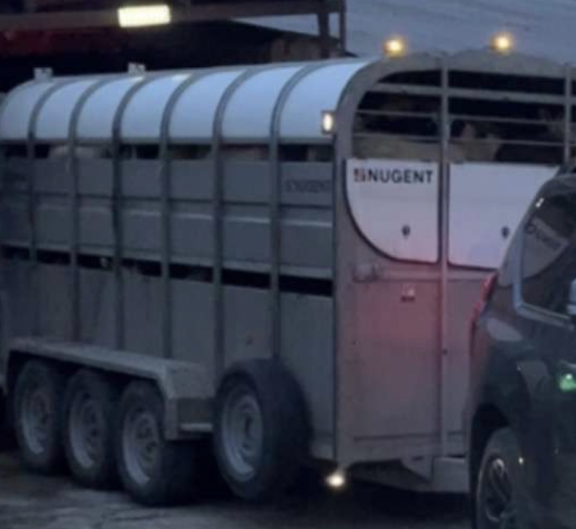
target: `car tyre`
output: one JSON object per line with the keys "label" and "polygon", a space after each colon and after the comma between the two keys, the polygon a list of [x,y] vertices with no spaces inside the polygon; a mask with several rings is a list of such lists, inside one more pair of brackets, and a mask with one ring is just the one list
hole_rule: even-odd
{"label": "car tyre", "polygon": [[511,429],[504,428],[497,431],[490,437],[482,458],[477,481],[474,502],[475,529],[525,529],[523,518],[526,512],[526,491],[523,479],[523,461],[519,445]]}

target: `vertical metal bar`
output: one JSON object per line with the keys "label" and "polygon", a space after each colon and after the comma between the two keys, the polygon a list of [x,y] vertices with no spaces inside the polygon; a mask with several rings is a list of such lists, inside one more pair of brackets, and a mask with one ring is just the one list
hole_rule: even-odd
{"label": "vertical metal bar", "polygon": [[224,371],[225,366],[224,307],[223,278],[224,252],[224,221],[223,217],[224,211],[223,205],[224,191],[224,165],[221,150],[223,142],[223,122],[228,105],[237,89],[250,78],[260,72],[267,67],[251,67],[239,74],[237,78],[226,88],[218,105],[215,116],[213,131],[213,142],[210,156],[213,164],[213,199],[212,210],[213,232],[213,301],[213,333],[215,364],[215,381],[217,386]]}
{"label": "vertical metal bar", "polygon": [[321,49],[322,58],[329,58],[331,53],[330,30],[330,14],[326,5],[323,2],[319,9],[317,17],[318,17],[318,25],[320,37]]}
{"label": "vertical metal bar", "polygon": [[440,232],[441,240],[441,253],[440,316],[441,320],[440,339],[440,353],[439,414],[440,448],[442,455],[446,455],[448,451],[447,391],[448,347],[448,270],[449,230],[449,156],[448,152],[451,132],[449,101],[449,72],[446,58],[442,58],[440,63],[441,71],[441,120],[440,173],[440,185],[441,207],[440,216],[441,228]]}
{"label": "vertical metal bar", "polygon": [[80,339],[81,301],[81,292],[79,262],[80,230],[80,224],[81,220],[79,198],[79,172],[77,152],[78,140],[78,127],[80,116],[86,102],[97,90],[116,79],[117,78],[98,80],[89,86],[79,98],[72,112],[70,120],[70,131],[68,141],[68,169],[70,178],[69,197],[70,241],[70,268],[71,310],[72,338],[75,342]]}
{"label": "vertical metal bar", "polygon": [[172,358],[172,300],[170,274],[171,252],[172,247],[171,240],[171,218],[170,205],[171,183],[171,164],[168,158],[170,153],[168,146],[168,133],[161,139],[160,158],[161,162],[160,175],[160,220],[161,228],[160,232],[161,244],[161,274],[162,296],[161,310],[162,332],[162,356],[165,358]]}
{"label": "vertical metal bar", "polygon": [[[118,115],[123,114],[123,110],[117,112],[114,121],[111,140],[112,173],[111,212],[112,229],[113,237],[112,268],[114,280],[113,299],[114,323],[114,343],[117,350],[124,349],[125,338],[124,325],[124,294],[122,269],[123,253],[122,190],[122,174],[120,126]],[[119,108],[123,106],[121,102]]]}
{"label": "vertical metal bar", "polygon": [[[350,278],[345,253],[351,242],[349,237],[355,237],[351,228],[346,194],[347,162],[354,157],[354,123],[362,100],[366,95],[367,86],[372,86],[385,77],[385,68],[378,66],[378,76],[373,76],[374,63],[365,65],[353,75],[340,95],[338,102],[333,110],[336,117],[336,125],[332,143],[334,147],[333,166],[332,170],[333,178],[331,207],[332,237],[332,296],[331,305],[333,322],[331,335],[333,346],[332,384],[333,383],[332,409],[333,432],[332,436],[334,458],[344,469],[354,462],[353,449],[355,433],[350,400],[351,385],[349,381],[349,359],[354,352],[343,346],[344,342],[349,343],[350,337],[349,313],[344,306],[349,294]],[[362,79],[361,91],[357,84]],[[372,82],[365,82],[373,77]]]}
{"label": "vertical metal bar", "polygon": [[[3,222],[0,225],[0,372],[6,373],[7,366],[5,365],[8,340],[9,340],[10,318],[7,299],[7,286],[6,263],[3,243],[4,241]],[[6,181],[5,177],[6,163],[6,145],[0,142],[0,211],[3,211],[6,203]],[[0,104],[0,116],[1,114],[1,102]]]}
{"label": "vertical metal bar", "polygon": [[160,175],[162,190],[162,266],[163,296],[162,318],[163,326],[163,345],[164,357],[172,358],[173,323],[172,290],[170,276],[170,267],[172,251],[171,236],[172,238],[170,204],[172,172],[172,162],[169,155],[170,139],[170,125],[176,105],[185,91],[200,79],[206,76],[208,71],[200,74],[191,74],[178,86],[170,97],[166,105],[161,124],[161,139],[159,156],[162,162]]}
{"label": "vertical metal bar", "polygon": [[273,359],[280,359],[282,350],[281,344],[282,338],[281,330],[282,324],[280,283],[282,262],[281,239],[282,228],[281,223],[281,193],[282,195],[280,156],[280,133],[281,121],[286,104],[294,88],[308,75],[325,65],[316,63],[300,69],[292,76],[282,89],[280,93],[272,113],[269,150],[270,172],[269,220],[270,252],[270,292],[269,311],[271,320],[270,341],[270,351]]}
{"label": "vertical metal bar", "polygon": [[347,18],[348,14],[347,7],[347,0],[340,0],[339,26],[340,47],[340,51],[342,56],[346,55],[347,49]]}
{"label": "vertical metal bar", "polygon": [[113,120],[111,141],[113,165],[111,213],[114,240],[113,255],[113,270],[115,283],[114,294],[115,346],[120,350],[125,348],[124,313],[125,305],[124,301],[123,252],[124,239],[123,218],[123,183],[121,147],[122,143],[121,128],[126,109],[134,96],[144,87],[162,75],[151,75],[147,77],[141,77],[137,73],[134,78],[139,79],[129,88],[120,101]]}
{"label": "vertical metal bar", "polygon": [[36,226],[36,211],[37,207],[36,186],[36,149],[37,145],[36,130],[37,122],[41,111],[46,102],[55,92],[71,83],[73,81],[67,81],[63,82],[57,82],[45,92],[39,99],[32,110],[27,132],[27,185],[28,209],[27,213],[28,217],[29,237],[29,255],[31,266],[30,276],[31,280],[30,282],[32,289],[30,303],[31,303],[33,312],[32,317],[32,334],[36,335],[40,333],[40,291],[41,285],[39,269],[38,250],[38,244]]}
{"label": "vertical metal bar", "polygon": [[68,191],[69,197],[69,244],[70,266],[71,279],[70,284],[71,316],[71,337],[73,341],[78,341],[80,332],[80,308],[79,261],[79,235],[80,229],[79,224],[80,220],[79,211],[77,161],[75,153],[76,149],[76,142],[71,133],[69,138],[68,147],[68,159],[69,187]]}
{"label": "vertical metal bar", "polygon": [[572,83],[573,81],[572,66],[566,64],[565,69],[565,81],[564,94],[565,98],[564,113],[564,122],[563,163],[568,164],[572,157]]}
{"label": "vertical metal bar", "polygon": [[[27,147],[27,210],[29,237],[29,248],[28,252],[30,261],[31,297],[30,302],[32,306],[32,334],[37,335],[40,331],[40,293],[41,283],[39,275],[36,227],[36,152],[35,125],[31,125],[28,132]],[[31,119],[31,123],[35,123],[36,119]]]}

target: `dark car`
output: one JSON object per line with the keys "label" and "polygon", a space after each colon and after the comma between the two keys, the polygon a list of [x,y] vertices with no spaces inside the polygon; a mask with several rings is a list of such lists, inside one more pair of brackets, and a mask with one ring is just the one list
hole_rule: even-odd
{"label": "dark car", "polygon": [[483,289],[482,299],[474,314],[471,332],[471,395],[469,405],[469,459],[475,528],[480,529],[537,529],[576,528],[576,175],[568,172],[553,179],[542,188],[516,232],[502,267],[487,279]]}

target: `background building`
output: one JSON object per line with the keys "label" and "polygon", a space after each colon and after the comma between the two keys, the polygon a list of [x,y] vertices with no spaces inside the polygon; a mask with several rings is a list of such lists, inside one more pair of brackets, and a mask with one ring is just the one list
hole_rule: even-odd
{"label": "background building", "polygon": [[[405,36],[412,51],[432,50],[457,51],[465,49],[478,49],[484,47],[494,33],[508,30],[514,35],[518,52],[549,57],[559,61],[576,62],[576,53],[574,47],[574,29],[576,25],[576,3],[572,0],[549,0],[543,1],[523,0],[352,0],[348,2],[348,48],[354,53],[372,55],[380,53],[382,39],[397,34]],[[304,19],[284,20],[265,20],[273,27],[308,32],[313,31],[313,25]]]}

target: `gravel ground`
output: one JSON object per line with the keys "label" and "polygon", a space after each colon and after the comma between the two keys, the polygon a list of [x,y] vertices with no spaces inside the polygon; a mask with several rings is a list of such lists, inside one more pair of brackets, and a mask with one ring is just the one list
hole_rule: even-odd
{"label": "gravel ground", "polygon": [[27,474],[12,455],[0,453],[0,529],[250,529],[254,528],[295,529],[345,528],[380,529],[469,529],[465,497],[457,496],[426,496],[396,492],[379,487],[357,485],[337,494],[330,493],[312,483],[306,484],[305,488],[274,505],[256,506],[233,499],[223,491],[217,492],[193,505],[175,509],[147,509],[134,505],[123,494],[88,491],[75,486],[67,477],[49,478]]}

